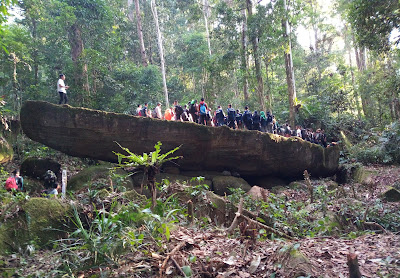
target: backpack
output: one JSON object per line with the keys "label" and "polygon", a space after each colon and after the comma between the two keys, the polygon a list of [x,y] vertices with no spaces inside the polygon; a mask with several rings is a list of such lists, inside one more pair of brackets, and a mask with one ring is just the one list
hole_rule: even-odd
{"label": "backpack", "polygon": [[242,114],[238,113],[237,115],[236,113],[236,121],[238,124],[242,122]]}
{"label": "backpack", "polygon": [[223,112],[222,109],[218,109],[216,112],[216,118],[219,120],[223,120],[224,118]]}
{"label": "backpack", "polygon": [[158,118],[157,114],[155,109],[153,109],[151,114],[152,116],[152,118]]}
{"label": "backpack", "polygon": [[196,113],[196,109],[195,104],[191,104],[189,110],[189,111],[191,114],[195,114]]}
{"label": "backpack", "polygon": [[177,115],[181,115],[184,111],[182,107],[183,106],[177,105],[175,107],[175,111]]}
{"label": "backpack", "polygon": [[16,181],[14,177],[9,177],[6,181],[5,185],[5,189],[10,191],[12,189],[18,189],[18,184],[17,186]]}
{"label": "backpack", "polygon": [[200,113],[203,115],[207,114],[206,113],[206,106],[204,103],[200,105]]}
{"label": "backpack", "polygon": [[235,120],[235,110],[231,108],[229,109],[228,110],[228,120],[231,121]]}
{"label": "backpack", "polygon": [[271,114],[267,115],[267,123],[269,123],[273,121],[273,119],[271,115],[269,115]]}
{"label": "backpack", "polygon": [[146,117],[147,117],[147,107],[143,107],[141,111],[139,112],[141,112],[141,116]]}
{"label": "backpack", "polygon": [[256,124],[260,123],[260,117],[257,113],[257,115],[253,115],[253,123]]}
{"label": "backpack", "polygon": [[243,121],[246,122],[246,123],[251,121],[251,113],[247,110],[245,110],[243,116]]}
{"label": "backpack", "polygon": [[54,172],[48,169],[44,175],[44,186],[46,189],[53,188],[57,188],[57,178]]}

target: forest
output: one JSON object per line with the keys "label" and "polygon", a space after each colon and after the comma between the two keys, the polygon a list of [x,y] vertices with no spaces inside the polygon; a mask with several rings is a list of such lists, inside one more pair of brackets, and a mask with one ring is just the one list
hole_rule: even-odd
{"label": "forest", "polygon": [[[2,277],[349,277],[400,277],[400,2],[395,0],[22,0],[0,0],[0,113],[2,121],[0,144],[0,180],[4,185],[13,170],[20,169],[25,182],[23,191],[10,193],[2,186],[0,190],[0,272]],[[309,153],[317,157],[331,155],[334,151],[274,135],[260,135],[255,131],[232,131],[224,127],[212,127],[209,132],[215,139],[172,139],[166,134],[181,123],[165,123],[166,138],[144,143],[142,130],[157,123],[158,119],[149,119],[147,127],[135,130],[125,138],[118,136],[102,144],[100,132],[93,137],[74,137],[69,116],[75,113],[75,120],[95,110],[106,118],[115,115],[115,120],[133,116],[138,106],[147,103],[153,110],[159,101],[165,111],[176,100],[183,105],[202,98],[215,110],[218,106],[271,112],[279,123],[322,131],[338,151],[338,160],[334,175],[323,173],[318,161],[309,168],[306,162]],[[217,157],[223,153],[216,148],[207,149],[211,154],[204,153],[204,142],[221,147],[215,138],[229,142],[221,133],[252,138],[248,148],[237,147],[234,158],[243,162],[225,169],[217,163],[197,163],[204,168],[197,171],[189,169],[197,161],[187,158],[196,147],[200,157]],[[277,141],[276,158],[276,176],[254,175],[243,161],[257,156],[257,145],[268,140]],[[59,184],[67,184],[67,190],[53,199],[43,193],[46,170],[55,172]],[[57,79],[64,73],[69,106],[48,105],[43,102],[58,104]],[[100,159],[109,144],[119,146],[112,159]],[[194,134],[203,129],[182,123],[182,134]],[[300,177],[281,171],[302,165]],[[143,151],[133,143],[127,147],[132,138],[147,148]],[[87,139],[92,140],[94,149],[85,145]],[[67,149],[80,143],[81,150]],[[33,112],[26,107],[44,107]],[[52,118],[48,111],[60,113]]]}

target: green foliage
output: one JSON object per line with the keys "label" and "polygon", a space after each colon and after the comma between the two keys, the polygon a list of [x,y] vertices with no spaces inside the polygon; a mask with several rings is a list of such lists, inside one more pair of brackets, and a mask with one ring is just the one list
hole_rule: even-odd
{"label": "green foliage", "polygon": [[400,163],[400,151],[398,147],[400,142],[399,122],[395,122],[385,127],[384,131],[378,131],[372,130],[372,132],[364,136],[363,140],[359,143],[353,146],[349,151],[350,156],[365,164],[385,164]]}
{"label": "green foliage", "polygon": [[372,50],[381,51],[388,51],[390,48],[389,38],[392,30],[400,27],[399,13],[400,5],[398,0],[389,0],[385,1],[375,0],[353,0],[348,2],[348,18],[356,35],[359,44],[364,46]]}

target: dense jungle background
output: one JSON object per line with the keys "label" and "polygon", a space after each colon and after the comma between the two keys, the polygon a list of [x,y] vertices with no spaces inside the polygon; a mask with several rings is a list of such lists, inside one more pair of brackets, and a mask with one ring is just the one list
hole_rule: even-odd
{"label": "dense jungle background", "polygon": [[[65,198],[43,198],[41,177],[25,176],[25,191],[12,194],[0,188],[0,272],[2,277],[339,277],[400,277],[400,121],[400,57],[399,44],[400,4],[398,0],[22,0],[1,0],[0,5],[0,104],[2,124],[0,179],[4,184],[11,171],[25,165],[44,165],[68,170],[68,192]],[[119,165],[68,156],[27,138],[18,127],[21,106],[28,100],[42,100],[58,104],[57,80],[60,73],[65,73],[70,105],[133,115],[138,104],[148,102],[151,109],[160,101],[166,109],[176,99],[182,104],[203,97],[213,109],[230,104],[241,111],[248,104],[251,110],[271,111],[280,123],[324,129],[329,141],[337,142],[341,149],[339,171],[333,178],[317,179],[304,173],[304,180],[290,181],[276,179],[250,184],[232,173],[204,172],[185,175],[175,168],[164,169],[162,165],[166,159],[158,147],[149,155],[155,159],[147,161],[147,154],[134,154],[125,158],[133,164]],[[162,171],[154,181],[147,175],[153,166]],[[142,175],[128,176],[132,167],[145,171]]]}

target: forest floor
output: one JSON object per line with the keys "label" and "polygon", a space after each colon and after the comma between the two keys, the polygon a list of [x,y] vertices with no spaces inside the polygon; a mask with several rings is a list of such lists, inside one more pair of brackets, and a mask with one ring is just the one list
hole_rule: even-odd
{"label": "forest floor", "polygon": [[[116,259],[113,265],[104,264],[96,267],[65,270],[66,261],[71,257],[60,251],[42,250],[31,252],[23,251],[7,256],[0,257],[0,272],[5,277],[180,277],[271,277],[349,277],[348,254],[357,254],[360,271],[363,277],[400,277],[400,246],[399,221],[400,202],[389,203],[378,199],[388,187],[400,184],[400,166],[365,166],[368,177],[363,183],[354,183],[342,185],[336,192],[334,200],[327,201],[327,211],[338,212],[344,200],[364,204],[359,207],[346,204],[345,216],[349,227],[342,228],[342,232],[324,230],[311,236],[298,236],[289,232],[295,239],[288,240],[261,233],[259,229],[250,236],[242,231],[241,225],[234,233],[230,233],[222,226],[215,226],[209,221],[200,219],[192,225],[177,222],[172,225],[168,237],[152,238],[142,248],[133,248]],[[291,201],[308,202],[307,190],[286,188],[278,193]],[[364,223],[369,220],[370,227],[354,224],[357,218],[363,218]],[[322,184],[324,180],[313,180],[313,185]],[[315,230],[315,224],[310,223],[310,229]],[[363,211],[354,211],[363,207]],[[370,212],[376,216],[367,216]],[[231,223],[226,223],[226,228]]]}

